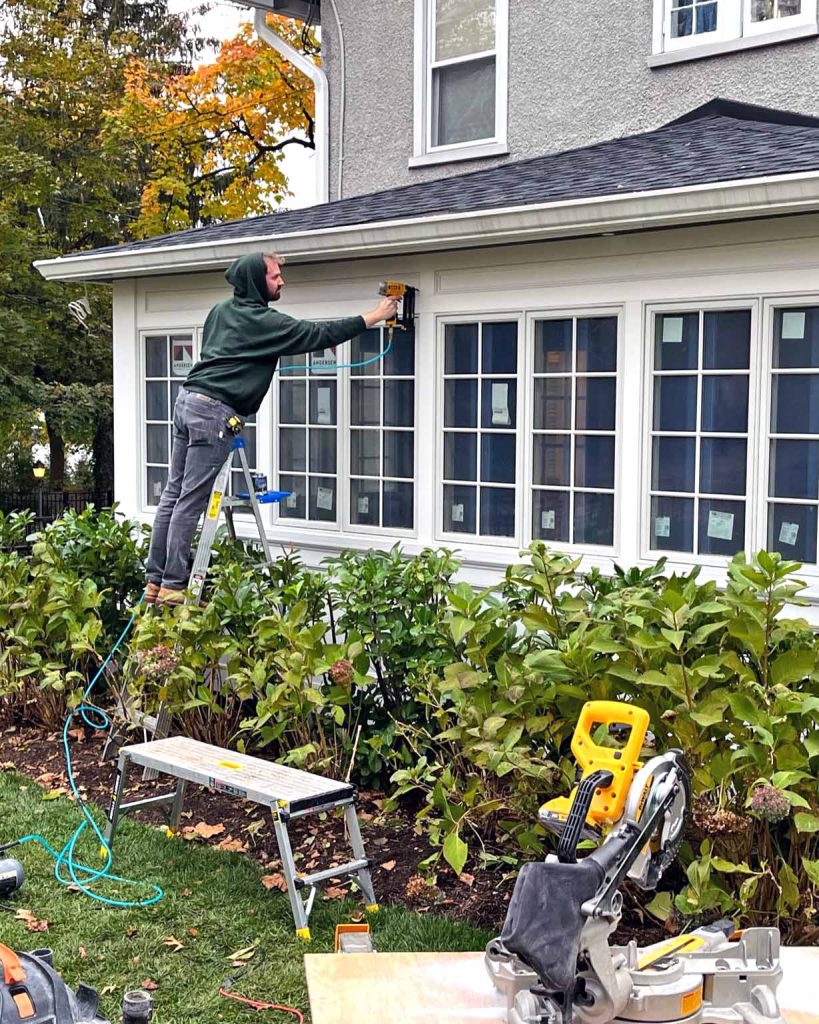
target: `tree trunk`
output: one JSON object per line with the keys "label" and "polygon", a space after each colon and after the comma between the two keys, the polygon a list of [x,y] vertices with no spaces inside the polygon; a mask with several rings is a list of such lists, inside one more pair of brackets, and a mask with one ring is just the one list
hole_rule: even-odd
{"label": "tree trunk", "polygon": [[92,446],[94,482],[96,491],[114,491],[114,482],[113,436],[112,421],[111,416],[105,416],[98,419]]}
{"label": "tree trunk", "polygon": [[64,483],[65,469],[65,444],[60,432],[50,421],[46,414],[46,427],[48,436],[50,453],[49,481],[52,488],[61,489]]}

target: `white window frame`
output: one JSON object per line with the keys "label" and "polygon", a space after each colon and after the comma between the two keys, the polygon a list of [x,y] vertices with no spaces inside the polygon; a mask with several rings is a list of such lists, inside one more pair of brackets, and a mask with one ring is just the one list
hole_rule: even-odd
{"label": "white window frame", "polygon": [[817,20],[817,0],[802,0],[803,10],[797,15],[760,22],[751,22],[751,0],[719,0],[717,31],[672,39],[670,29],[673,0],[653,0],[653,34],[652,57],[648,60],[649,66],[658,66],[675,61],[696,59],[748,48],[774,44],[819,34],[819,24]]}
{"label": "white window frame", "polygon": [[[535,322],[546,320],[572,319],[575,324],[578,319],[609,317],[616,318],[617,334],[615,385],[614,467],[613,502],[613,528],[611,545],[578,544],[572,541],[546,541],[548,545],[566,553],[618,557],[621,543],[621,509],[623,494],[621,483],[623,398],[622,392],[624,349],[624,312],[622,306],[603,306],[567,307],[528,311],[526,315],[526,362],[528,377],[525,399],[526,417],[525,479],[526,507],[524,529],[524,546],[534,541],[533,519],[534,501],[533,463],[534,437]],[[572,367],[569,375],[573,382],[573,396],[577,376],[576,361],[576,338],[573,337]],[[576,489],[574,485],[574,464],[570,466],[571,484],[562,490],[568,490],[571,510]],[[571,429],[568,433],[573,439],[577,431],[574,424],[575,405],[573,400]],[[580,431],[580,433],[605,434],[610,432]],[[612,375],[608,372],[591,375],[605,377]],[[580,492],[588,492],[590,488],[580,488]]]}
{"label": "white window frame", "polygon": [[[654,363],[655,322],[658,315],[690,312],[703,314],[710,311],[750,310],[750,341],[748,383],[748,410],[746,483],[744,495],[726,496],[725,500],[745,501],[744,551],[758,550],[760,534],[760,507],[766,496],[760,492],[760,459],[753,457],[759,449],[760,430],[765,388],[760,382],[762,355],[759,297],[730,295],[720,299],[701,301],[690,299],[673,302],[644,304],[644,378],[647,382],[647,399],[644,403],[642,430],[642,448],[641,525],[641,558],[654,562],[664,556],[671,565],[688,567],[707,566],[724,571],[730,559],[725,555],[698,554],[696,550],[696,519],[700,489],[697,460],[695,468],[695,489],[690,496],[695,502],[695,541],[691,552],[651,547],[651,524],[654,393],[655,368]],[[698,439],[709,435],[701,430],[699,418],[702,372],[700,365],[695,370],[680,371],[680,375],[696,375],[698,379],[697,420],[694,436]]]}
{"label": "white window frame", "polygon": [[492,138],[440,146],[432,146],[432,78],[434,62],[435,0],[415,0],[414,91],[414,152],[407,164],[411,167],[508,154],[507,141],[508,74],[508,38],[509,0],[495,0],[495,50],[471,54],[459,59],[465,62],[495,54],[495,132]]}

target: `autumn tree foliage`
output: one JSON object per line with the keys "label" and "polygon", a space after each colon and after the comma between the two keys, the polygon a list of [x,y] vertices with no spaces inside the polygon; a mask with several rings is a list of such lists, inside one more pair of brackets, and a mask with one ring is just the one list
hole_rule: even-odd
{"label": "autumn tree foliage", "polygon": [[[130,229],[142,237],[268,212],[291,194],[281,164],[287,146],[314,148],[314,99],[312,83],[268,45],[253,36],[252,26],[244,25],[236,38],[223,44],[214,62],[191,69],[158,69],[155,63],[133,59],[126,73],[125,99],[112,118],[123,144],[140,146],[148,170],[141,194],[140,214]],[[313,34],[285,17],[270,16],[273,29],[296,49],[315,57],[319,49]]]}

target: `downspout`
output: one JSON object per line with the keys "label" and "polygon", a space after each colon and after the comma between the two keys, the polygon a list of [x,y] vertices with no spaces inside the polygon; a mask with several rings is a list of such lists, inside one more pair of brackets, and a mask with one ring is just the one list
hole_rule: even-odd
{"label": "downspout", "polygon": [[317,170],[316,177],[316,203],[325,205],[329,200],[329,87],[326,73],[311,60],[293,48],[273,31],[267,23],[265,10],[256,8],[254,19],[254,30],[265,43],[273,48],[311,80],[315,89],[315,114],[314,127]]}

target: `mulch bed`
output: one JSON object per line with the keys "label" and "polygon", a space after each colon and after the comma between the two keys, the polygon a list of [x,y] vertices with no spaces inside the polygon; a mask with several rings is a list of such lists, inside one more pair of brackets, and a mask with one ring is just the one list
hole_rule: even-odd
{"label": "mulch bed", "polygon": [[[366,854],[374,861],[373,880],[378,903],[403,905],[422,913],[433,910],[496,932],[501,929],[515,880],[515,872],[470,869],[459,878],[444,864],[431,885],[425,884],[417,865],[432,853],[425,837],[417,832],[412,812],[400,808],[384,813],[382,794],[359,790],[357,805]],[[273,825],[264,808],[197,787],[188,785],[180,827],[182,839],[246,853],[264,869],[263,882],[267,888],[284,888]],[[68,792],[61,735],[32,728],[9,728],[0,734],[0,768],[13,768],[48,790]],[[330,812],[324,821],[312,815],[290,823],[291,842],[298,867],[306,872],[324,869],[352,858],[340,812]],[[107,809],[113,784],[115,761],[101,759],[105,738],[102,732],[78,728],[71,732],[71,751],[76,783],[83,798]],[[668,936],[666,932],[626,913],[615,938],[620,943],[636,936],[642,945]],[[145,782],[136,768],[129,776],[128,799],[133,799],[169,791],[169,778]],[[325,884],[325,897],[342,898],[350,888],[348,880]],[[162,826],[166,822],[161,810],[139,811],[138,820]]]}

